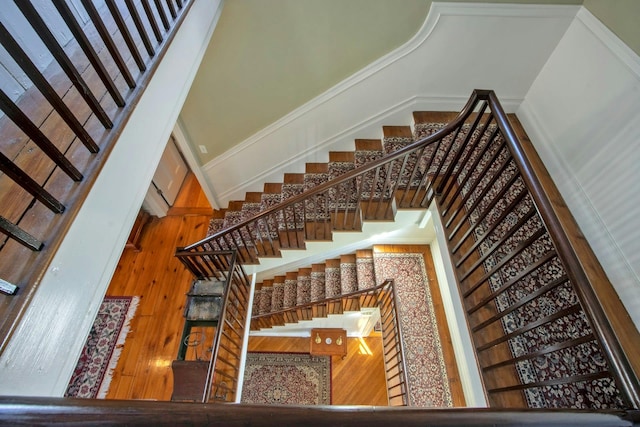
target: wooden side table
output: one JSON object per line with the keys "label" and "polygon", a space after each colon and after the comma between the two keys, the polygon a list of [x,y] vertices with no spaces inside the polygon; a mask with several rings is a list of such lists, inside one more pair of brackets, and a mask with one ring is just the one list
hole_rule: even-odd
{"label": "wooden side table", "polygon": [[331,328],[317,328],[311,330],[310,345],[310,355],[319,355],[340,356],[344,359],[347,354],[347,342],[346,331],[343,329]]}

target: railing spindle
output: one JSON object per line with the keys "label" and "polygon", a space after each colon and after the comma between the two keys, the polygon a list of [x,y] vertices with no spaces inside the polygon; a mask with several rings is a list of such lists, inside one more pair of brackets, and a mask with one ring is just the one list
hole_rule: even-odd
{"label": "railing spindle", "polygon": [[29,0],[14,0],[14,2],[34,29],[40,38],[45,44],[65,73],[75,87],[104,127],[109,129],[113,127],[113,123],[75,66],[59,44],[51,32]]}

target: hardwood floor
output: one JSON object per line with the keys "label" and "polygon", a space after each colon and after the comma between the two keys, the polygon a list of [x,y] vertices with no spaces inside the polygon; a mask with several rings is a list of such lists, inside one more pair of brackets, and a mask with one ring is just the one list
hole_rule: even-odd
{"label": "hardwood floor", "polygon": [[183,185],[183,190],[176,202],[176,207],[184,210],[181,216],[169,215],[163,218],[154,218],[145,226],[140,241],[141,251],[125,248],[106,295],[117,296],[140,296],[140,302],[118,364],[115,370],[107,399],[137,399],[170,400],[172,389],[171,362],[176,357],[183,324],[182,312],[184,307],[185,295],[193,278],[173,255],[176,247],[194,242],[205,237],[210,215],[197,214],[204,209],[211,209],[198,186],[193,184],[195,180],[191,174]]}
{"label": "hardwood floor", "polygon": [[373,248],[374,252],[417,253],[422,253],[424,258],[428,281],[441,343],[446,368],[454,407],[462,407],[466,406],[463,390],[455,358],[451,337],[447,323],[440,290],[437,279],[430,247],[427,245],[375,245]]}
{"label": "hardwood floor", "polygon": [[[153,218],[146,226],[140,240],[140,252],[125,248],[107,293],[112,296],[141,296],[140,303],[111,383],[107,399],[123,399],[170,400],[173,381],[170,364],[177,354],[183,323],[182,313],[187,291],[193,278],[173,256],[175,247],[197,241],[205,236],[210,216],[211,209],[192,175],[184,183],[175,205],[164,219]],[[332,392],[334,405],[364,405],[387,406],[381,339],[379,335],[362,339],[348,338],[348,358],[332,357]],[[464,406],[464,399],[436,282],[428,246],[395,246],[379,248],[398,252],[409,250],[424,253],[442,341],[455,406]],[[309,345],[308,338],[250,337],[248,351],[308,352]]]}
{"label": "hardwood floor", "polygon": [[[387,406],[386,384],[382,354],[382,340],[379,334],[363,338],[347,338],[348,356],[343,359],[337,356],[332,356],[331,366],[332,378],[332,405],[362,405]],[[259,352],[309,352],[309,338],[259,337],[250,337],[248,351]]]}

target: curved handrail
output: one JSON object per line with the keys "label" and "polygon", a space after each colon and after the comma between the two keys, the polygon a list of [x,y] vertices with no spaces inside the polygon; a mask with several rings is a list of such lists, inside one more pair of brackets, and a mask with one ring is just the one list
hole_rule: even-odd
{"label": "curved handrail", "polygon": [[373,287],[318,300],[308,303],[297,305],[268,313],[255,315],[250,318],[253,320],[258,320],[280,315],[289,312],[303,309],[307,309],[315,306],[352,298],[368,295],[375,295],[379,307],[381,302],[379,298],[382,293],[386,291],[390,294],[393,313],[394,332],[391,334],[397,338],[398,348],[397,353],[400,357],[399,364],[402,377],[399,383],[392,386],[388,386],[388,390],[400,386],[402,395],[402,399],[404,406],[408,405],[408,381],[406,361],[406,352],[404,346],[402,328],[398,314],[396,303],[397,299],[397,293],[394,279],[387,279],[381,284]]}
{"label": "curved handrail", "polygon": [[368,172],[427,146],[437,142],[457,129],[473,112],[478,103],[481,96],[486,96],[490,91],[482,90],[475,90],[465,106],[455,119],[434,134],[413,143],[395,152],[340,175],[332,180],[313,187],[300,194],[287,199],[261,212],[250,218],[219,231],[199,241],[180,249],[188,251],[213,241],[222,236],[237,231],[261,220],[277,212],[293,206],[342,183],[346,182],[358,176],[362,176]]}
{"label": "curved handrail", "polygon": [[[241,231],[251,230],[256,223],[307,201],[313,204],[317,196],[374,170],[386,172],[381,194],[377,181],[379,174],[375,172],[369,202],[376,191],[381,197],[391,199],[398,189],[407,190],[416,175],[418,160],[413,166],[408,184],[399,184],[399,178],[390,184],[391,171],[402,175],[410,156],[418,156],[419,160],[424,160],[425,148],[436,145],[420,180],[419,188],[424,191],[420,206],[425,207],[434,197],[438,201],[451,200],[445,210],[450,219],[444,227],[448,228],[459,213],[462,218],[454,226],[447,242],[454,244],[452,240],[492,185],[510,160],[499,160],[499,152],[495,152],[487,163],[479,168],[478,161],[487,151],[481,150],[471,166],[482,175],[475,178],[472,186],[477,186],[493,163],[498,168],[478,197],[470,201],[471,192],[460,193],[466,178],[456,190],[453,181],[459,177],[459,168],[468,167],[467,161],[471,158],[470,153],[464,154],[470,136],[474,131],[487,132],[489,120],[483,127],[476,129],[477,118],[463,141],[458,139],[461,126],[468,123],[470,116],[481,105],[478,116],[482,116],[488,105],[490,111],[487,116],[495,122],[498,133],[491,131],[490,143],[498,134],[518,172],[509,179],[512,184],[518,176],[522,178],[526,192],[531,195],[533,206],[552,242],[556,255],[565,269],[599,345],[626,406],[640,408],[640,365],[630,358],[640,338],[632,323],[623,319],[626,312],[601,269],[591,249],[579,241],[579,229],[567,211],[556,188],[534,150],[521,143],[493,91],[475,90],[463,109],[455,119],[433,134],[379,159],[363,165],[268,208],[253,217],[218,232],[183,249],[192,253],[205,251],[210,242],[239,247],[236,242],[246,240]],[[465,292],[464,298],[475,291],[495,270],[486,273]],[[500,262],[502,266],[524,249],[524,242]],[[472,230],[468,229],[458,243],[449,248],[449,255],[453,255]],[[463,282],[471,271],[464,272],[456,265],[458,281]],[[490,391],[496,393],[512,390],[518,387],[502,387]],[[455,198],[461,200],[453,213],[448,213]],[[440,143],[449,135],[455,135],[446,146]],[[454,144],[459,144],[451,159],[448,158]],[[542,381],[528,387],[543,387],[546,383]],[[622,330],[627,325],[634,330],[630,332]],[[484,218],[493,204],[482,212]],[[552,316],[539,321],[550,322]],[[556,213],[563,210],[565,215],[561,217]],[[433,174],[432,163],[438,168]],[[362,179],[358,193],[362,192]],[[294,211],[294,224],[298,226]],[[482,263],[476,263],[473,268],[479,267]],[[469,201],[470,210],[464,206]],[[504,341],[495,340],[488,344]]]}

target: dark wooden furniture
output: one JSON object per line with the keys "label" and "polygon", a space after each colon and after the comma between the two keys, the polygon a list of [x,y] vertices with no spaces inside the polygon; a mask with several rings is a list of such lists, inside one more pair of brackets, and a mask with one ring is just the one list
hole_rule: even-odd
{"label": "dark wooden furniture", "polygon": [[331,328],[316,328],[311,330],[310,345],[310,355],[319,355],[340,356],[345,359],[347,352],[347,342],[346,331],[343,329]]}
{"label": "dark wooden furniture", "polygon": [[129,236],[125,247],[133,249],[137,252],[140,251],[140,241],[145,226],[151,219],[150,214],[145,211],[140,210],[137,217]]}
{"label": "dark wooden furniture", "polygon": [[175,360],[172,362],[173,382],[173,390],[171,398],[172,401],[181,401],[202,402],[203,398],[209,365],[209,360]]}
{"label": "dark wooden furniture", "polygon": [[179,348],[177,360],[181,360],[185,359],[189,338],[192,328],[197,327],[217,327],[220,316],[225,288],[225,282],[212,279],[210,280],[205,279],[194,281],[190,290],[187,294],[187,301],[185,305],[184,314],[185,322]]}

